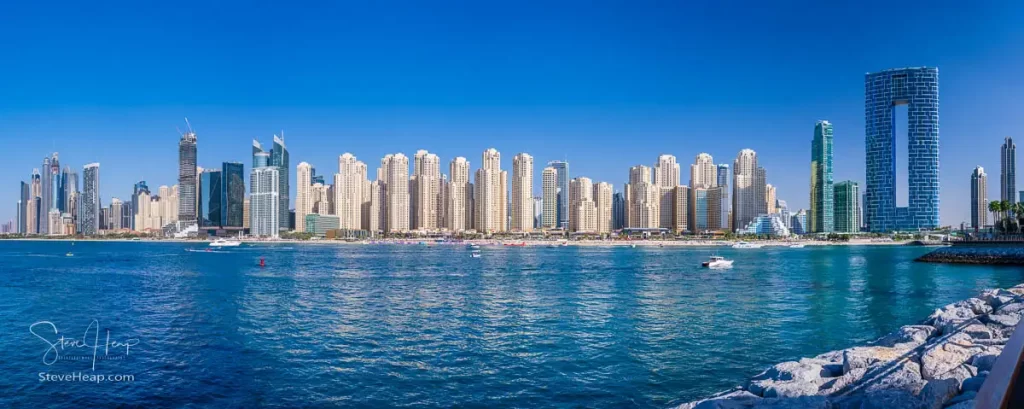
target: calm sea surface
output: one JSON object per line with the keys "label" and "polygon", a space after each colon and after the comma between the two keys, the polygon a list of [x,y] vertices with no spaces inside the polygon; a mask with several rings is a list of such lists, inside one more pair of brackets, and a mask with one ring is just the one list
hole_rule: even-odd
{"label": "calm sea surface", "polygon": [[[480,258],[471,258],[463,246],[331,245],[252,245],[216,253],[184,251],[206,248],[196,243],[0,242],[0,407],[109,407],[124,403],[152,407],[589,407],[665,407],[737,385],[769,365],[869,341],[897,327],[923,319],[938,306],[971,296],[985,288],[1024,283],[1024,269],[1013,267],[957,266],[911,262],[930,249],[905,247],[847,247],[718,251],[737,263],[732,270],[709,271],[698,267],[710,249],[676,248],[484,248]],[[132,375],[132,382],[42,381],[43,376],[74,375]]]}

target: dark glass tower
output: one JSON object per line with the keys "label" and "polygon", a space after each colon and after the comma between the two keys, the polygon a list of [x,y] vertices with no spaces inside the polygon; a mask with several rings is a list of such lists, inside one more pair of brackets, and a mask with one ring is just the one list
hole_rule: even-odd
{"label": "dark glass tower", "polygon": [[1016,203],[1016,183],[1015,149],[1015,145],[1011,137],[1006,137],[1001,148],[1001,162],[1000,185],[1000,200],[1010,202],[1011,204]]}
{"label": "dark glass tower", "polygon": [[244,205],[245,189],[244,164],[236,162],[224,162],[222,169],[223,184],[221,201],[222,209],[222,217],[221,226],[227,228],[243,228]]}
{"label": "dark glass tower", "polygon": [[222,219],[222,170],[208,170],[203,171],[200,175],[199,214],[199,226],[203,228],[215,228],[219,227]]}
{"label": "dark glass tower", "polygon": [[568,229],[569,223],[569,179],[568,163],[564,161],[551,161],[548,165],[556,170],[556,177],[557,181],[556,185],[558,190],[557,197],[557,228]]}
{"label": "dark glass tower", "polygon": [[[865,217],[870,232],[890,232],[896,230],[913,230],[934,228],[939,226],[939,118],[938,68],[921,67],[888,70],[865,75],[865,108],[866,154]],[[896,208],[896,138],[895,107],[899,105],[907,105],[908,183],[908,208]]]}
{"label": "dark glass tower", "polygon": [[198,214],[197,209],[197,181],[197,137],[195,133],[190,130],[183,134],[179,142],[179,171],[178,184],[179,188],[178,195],[179,204],[178,213],[178,220],[182,225],[187,226],[197,222],[197,218]]}
{"label": "dark glass tower", "polygon": [[280,230],[290,230],[292,226],[286,221],[289,220],[290,194],[289,196],[289,170],[290,166],[289,159],[289,154],[285,144],[283,132],[281,136],[275,135],[273,138],[273,146],[270,156],[270,166],[278,167],[279,175],[279,220],[281,221]]}
{"label": "dark glass tower", "polygon": [[811,164],[810,211],[808,215],[809,231],[817,233],[829,233],[834,231],[834,211],[833,158],[833,126],[827,121],[818,121],[815,126],[811,152]]}

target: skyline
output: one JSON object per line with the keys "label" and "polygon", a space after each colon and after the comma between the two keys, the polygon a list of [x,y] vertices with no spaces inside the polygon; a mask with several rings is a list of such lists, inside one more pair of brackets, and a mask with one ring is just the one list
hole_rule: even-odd
{"label": "skyline", "polygon": [[[1001,8],[971,9],[958,19],[927,8],[907,18],[908,31],[879,44],[870,29],[892,17],[822,6],[769,10],[770,22],[760,21],[752,12],[729,16],[752,26],[734,34],[714,25],[726,20],[725,10],[674,6],[667,10],[646,8],[558,9],[549,11],[580,17],[572,32],[544,23],[531,42],[501,34],[525,34],[537,17],[515,12],[508,22],[489,29],[472,23],[480,8],[431,17],[453,26],[425,27],[422,37],[405,46],[383,38],[395,56],[372,54],[368,45],[355,47],[311,13],[291,10],[279,21],[294,30],[293,39],[313,31],[324,35],[307,39],[316,45],[353,47],[355,67],[339,74],[297,65],[319,62],[336,69],[338,63],[301,46],[294,50],[276,42],[251,41],[241,53],[218,58],[203,46],[196,49],[203,62],[194,74],[166,72],[172,61],[132,47],[116,60],[153,70],[151,75],[130,77],[149,87],[112,79],[126,70],[102,58],[97,67],[29,72],[33,65],[55,58],[20,49],[12,55],[35,62],[0,68],[0,74],[21,79],[0,104],[0,124],[12,138],[13,158],[1,166],[0,203],[16,203],[19,186],[51,151],[61,152],[61,165],[103,164],[102,200],[129,199],[134,182],[145,179],[151,187],[176,184],[175,127],[188,115],[198,135],[199,167],[219,167],[225,161],[248,162],[251,139],[265,140],[282,128],[287,132],[292,166],[304,161],[331,175],[338,156],[348,151],[371,164],[388,153],[429,150],[446,163],[456,156],[468,157],[475,171],[476,154],[492,146],[503,153],[501,169],[512,169],[511,157],[520,152],[530,153],[538,164],[568,159],[572,175],[608,182],[620,193],[632,165],[652,166],[661,154],[675,155],[680,164],[691,164],[698,153],[709,152],[717,163],[729,163],[742,148],[754,149],[778,195],[792,209],[809,208],[809,149],[815,121],[827,120],[835,126],[834,181],[853,180],[864,186],[864,73],[899,67],[936,66],[942,71],[940,176],[941,225],[955,225],[970,218],[969,189],[965,180],[976,165],[998,170],[999,144],[1023,125],[1014,96],[1023,91],[1013,72],[1024,70],[1019,29],[1009,24],[1021,16],[1019,4]],[[93,38],[110,47],[150,40],[191,42],[181,36],[141,27],[138,40],[106,38],[110,31],[126,28],[118,19],[105,28],[82,28],[82,40]],[[860,29],[816,38],[805,28],[787,28],[785,24],[824,10],[835,16],[835,26]],[[60,34],[39,32],[61,22],[60,16],[51,22],[26,20],[0,30],[19,29],[39,35],[26,40],[53,47],[58,58],[68,57],[71,50],[47,43]],[[290,52],[289,71],[231,71],[256,58],[262,51]],[[448,52],[411,59],[444,46],[458,27],[483,38],[455,43]],[[142,20],[163,28],[173,16],[154,18],[130,9],[115,16],[142,14]],[[687,21],[708,17],[710,21],[679,29],[669,20],[682,16]],[[394,68],[395,62],[415,60],[425,66],[419,71]],[[779,37],[772,40],[743,37],[753,31],[768,29]],[[685,43],[693,33],[718,38],[707,45]],[[391,16],[391,11],[358,10],[346,16]],[[353,33],[379,33],[379,29],[356,23]],[[814,59],[812,49],[830,50],[828,62]],[[504,58],[489,50],[490,41],[505,48]],[[3,222],[14,217],[12,204],[0,212]],[[312,90],[315,80],[329,80],[319,93]],[[896,180],[906,180],[904,163],[899,163]],[[540,181],[543,166],[534,166],[533,180]],[[905,158],[905,143],[897,143],[897,155]],[[784,64],[776,61],[776,55],[796,58]],[[907,203],[905,185],[897,196]],[[923,40],[929,47],[906,47]],[[922,35],[911,28],[929,25]],[[409,17],[396,10],[395,21]],[[42,86],[44,75],[56,84]],[[258,16],[271,10],[245,11]],[[541,196],[538,182],[531,195]],[[371,67],[385,71],[371,76]]]}

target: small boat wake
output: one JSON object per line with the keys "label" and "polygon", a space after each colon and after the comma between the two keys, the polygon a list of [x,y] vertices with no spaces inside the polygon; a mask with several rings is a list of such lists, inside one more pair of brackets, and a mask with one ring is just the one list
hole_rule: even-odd
{"label": "small boat wake", "polygon": [[217,253],[224,254],[229,253],[231,252],[225,251],[214,250],[208,249],[204,249],[186,248],[185,250],[186,252],[201,253]]}

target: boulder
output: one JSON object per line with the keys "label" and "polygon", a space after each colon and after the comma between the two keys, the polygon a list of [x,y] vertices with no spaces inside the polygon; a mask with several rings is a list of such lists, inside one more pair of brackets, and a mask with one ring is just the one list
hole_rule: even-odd
{"label": "boulder", "polygon": [[831,351],[818,355],[812,359],[829,362],[830,363],[843,363],[843,350],[838,350],[836,351]]}
{"label": "boulder", "polygon": [[965,307],[971,309],[974,314],[978,315],[990,313],[993,311],[993,307],[985,301],[981,299],[977,298],[971,298],[966,300],[960,301],[953,304],[951,306],[956,308]]}
{"label": "boulder", "polygon": [[950,406],[948,406],[944,409],[974,409],[974,401],[975,400],[972,399],[968,400],[962,401]]}
{"label": "boulder", "polygon": [[916,396],[927,382],[921,377],[920,366],[917,362],[907,359],[903,359],[898,361],[890,362],[870,367],[858,383],[847,390],[853,393],[869,393],[883,391],[904,391]]}
{"label": "boulder", "polygon": [[898,345],[902,347],[915,347],[925,343],[931,337],[936,333],[935,327],[924,325],[907,325],[873,342],[874,345],[889,347],[895,347]]}
{"label": "boulder", "polygon": [[979,298],[987,303],[994,308],[998,308],[1003,305],[1018,301],[1021,299],[1015,293],[1001,289],[997,289],[993,290],[989,290],[984,292]]}
{"label": "boulder", "polygon": [[802,358],[797,362],[804,364],[818,365],[822,367],[822,371],[820,375],[822,377],[828,378],[842,375],[843,371],[841,353],[839,353],[837,361],[831,361],[815,358]]}
{"label": "boulder", "polygon": [[977,353],[981,348],[975,345],[968,335],[961,333],[940,338],[924,347],[920,357],[921,367],[921,373],[924,379],[929,380],[936,379],[941,375],[965,363]]}
{"label": "boulder", "polygon": [[929,317],[929,321],[933,327],[937,329],[941,335],[946,335],[951,334],[957,330],[965,323],[972,320],[977,316],[970,307],[963,306],[957,307],[951,306],[943,310],[938,310]]}
{"label": "boulder", "polygon": [[839,409],[920,409],[921,402],[911,394],[905,391],[879,391],[868,394],[852,396],[842,398],[835,401],[833,407]]}
{"label": "boulder", "polygon": [[791,362],[779,363],[751,379],[747,386],[748,390],[754,394],[766,397],[795,397],[813,395],[817,393],[819,385],[825,381],[822,379],[823,367],[819,364],[807,361],[803,362]]}
{"label": "boulder", "polygon": [[842,394],[850,390],[854,389],[854,385],[861,380],[867,371],[867,368],[856,368],[838,377],[830,379],[823,384],[819,390],[818,394],[824,396],[834,396]]}
{"label": "boulder", "polygon": [[[980,323],[975,323],[967,326],[962,329],[961,328],[961,332],[966,334],[973,339],[990,339],[997,338],[994,334],[992,329],[985,325]],[[1001,331],[997,330],[999,334],[1001,338]]]}
{"label": "boulder", "polygon": [[985,381],[987,377],[987,373],[985,374],[981,374],[967,379],[963,381],[961,388],[963,392],[978,392]]}
{"label": "boulder", "polygon": [[887,362],[906,357],[909,351],[908,349],[875,346],[873,347],[855,347],[843,350],[843,373],[847,373],[853,369],[860,368],[868,368],[877,364]]}
{"label": "boulder", "polygon": [[746,409],[751,407],[755,401],[759,400],[762,398],[743,390],[731,391],[733,392],[722,393],[716,396],[706,399],[682,404],[675,409]]}
{"label": "boulder", "polygon": [[936,377],[936,379],[952,379],[957,381],[958,385],[967,379],[975,376],[979,373],[976,368],[967,364],[962,364]]}
{"label": "boulder", "polygon": [[971,360],[971,365],[975,366],[979,371],[990,371],[998,358],[998,354],[981,353],[974,356]]}
{"label": "boulder", "polygon": [[[947,406],[947,408],[952,407],[961,403],[965,402],[969,402],[973,405],[973,401],[976,396],[976,392],[972,391],[966,391],[950,400],[947,404],[952,406]],[[973,408],[973,406],[967,406],[970,408]]]}
{"label": "boulder", "polygon": [[[1013,302],[1001,306],[994,311],[998,314],[1004,314],[1019,313],[1024,312],[1024,302]],[[1024,291],[1024,288],[1018,290]],[[1024,295],[1024,294],[1017,294],[1020,295]]]}
{"label": "boulder", "polygon": [[753,409],[832,409],[832,404],[827,398],[819,396],[805,396],[805,397],[778,399],[765,399],[754,401]]}
{"label": "boulder", "polygon": [[983,322],[1001,325],[1001,326],[1006,327],[1015,327],[1018,323],[1020,319],[1020,315],[1008,314],[990,314],[982,318]]}
{"label": "boulder", "polygon": [[960,389],[960,383],[954,379],[937,379],[928,381],[921,391],[918,397],[922,405],[922,409],[940,409],[950,400],[957,395]]}

